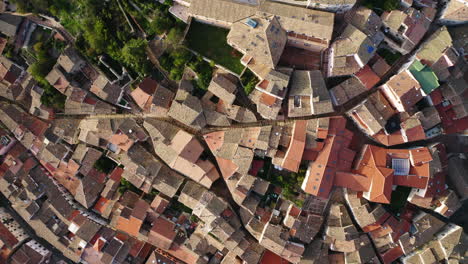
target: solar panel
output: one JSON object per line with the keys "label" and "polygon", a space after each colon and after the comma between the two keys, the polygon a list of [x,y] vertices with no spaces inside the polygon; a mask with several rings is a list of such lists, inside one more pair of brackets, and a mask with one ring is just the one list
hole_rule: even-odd
{"label": "solar panel", "polygon": [[409,159],[392,159],[392,168],[394,171],[394,175],[409,175],[410,165]]}

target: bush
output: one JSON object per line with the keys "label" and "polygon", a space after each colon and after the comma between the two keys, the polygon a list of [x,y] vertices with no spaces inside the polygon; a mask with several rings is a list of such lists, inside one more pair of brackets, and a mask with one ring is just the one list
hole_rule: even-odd
{"label": "bush", "polygon": [[139,189],[124,178],[121,178],[120,184],[118,188],[118,192],[121,194],[123,194],[128,191],[134,192],[135,193],[139,195],[141,195],[143,192]]}
{"label": "bush", "polygon": [[174,22],[169,15],[162,12],[157,12],[156,16],[150,24],[150,28],[151,32],[148,33],[152,34],[155,33],[159,35],[162,34],[168,30],[169,30],[174,26]]}
{"label": "bush", "polygon": [[194,70],[197,74],[198,78],[195,83],[196,83],[197,88],[199,88],[203,90],[207,90],[212,78],[213,70],[209,63],[205,61],[202,57],[197,57],[197,58],[190,63],[189,62],[189,67]]}
{"label": "bush", "polygon": [[182,29],[178,27],[173,27],[175,28],[171,28],[166,38],[167,42],[172,45],[175,46],[180,45],[178,44],[182,41],[183,35],[183,29]]}
{"label": "bush", "polygon": [[255,75],[255,74],[248,69],[246,69],[244,73],[241,77],[241,81],[244,87],[244,90],[247,95],[249,95],[253,90],[259,81],[259,80]]}
{"label": "bush", "polygon": [[364,6],[375,11],[380,15],[383,11],[389,11],[394,10],[399,8],[400,2],[399,0],[365,0],[363,3]]}
{"label": "bush", "polygon": [[103,155],[100,159],[98,159],[94,165],[94,169],[95,168],[100,172],[106,173],[107,174],[111,172],[117,165],[116,163],[107,157]]}
{"label": "bush", "polygon": [[66,96],[62,94],[57,90],[53,87],[48,84],[44,86],[44,91],[40,99],[42,104],[48,107],[50,107],[54,109],[62,112],[65,107]]}
{"label": "bush", "polygon": [[150,72],[151,67],[148,60],[146,50],[148,44],[146,40],[142,39],[130,39],[124,46],[121,52],[121,57],[124,63],[137,71],[141,75],[146,75]]}

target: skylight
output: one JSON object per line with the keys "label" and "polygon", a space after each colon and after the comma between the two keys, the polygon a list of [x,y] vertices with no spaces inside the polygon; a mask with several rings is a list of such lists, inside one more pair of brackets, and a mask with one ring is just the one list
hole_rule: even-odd
{"label": "skylight", "polygon": [[409,175],[410,165],[409,159],[392,159],[392,168],[394,171],[394,175]]}

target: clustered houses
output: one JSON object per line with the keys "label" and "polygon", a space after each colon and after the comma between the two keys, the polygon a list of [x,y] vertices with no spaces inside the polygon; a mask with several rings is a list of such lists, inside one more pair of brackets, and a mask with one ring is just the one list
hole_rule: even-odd
{"label": "clustered houses", "polygon": [[227,126],[234,122],[244,123],[249,122],[254,122],[257,120],[255,114],[250,110],[236,102],[235,101],[237,90],[237,84],[238,80],[230,74],[220,71],[215,75],[211,81],[207,91],[201,99],[194,95],[195,89],[191,82],[193,78],[187,70],[183,76],[176,94],[173,101],[169,103],[170,107],[167,114],[170,117],[187,126],[191,129],[200,129],[206,126]]}
{"label": "clustered houses", "polygon": [[334,251],[341,252],[336,254],[344,258],[345,263],[374,263],[379,262],[374,250],[370,239],[367,234],[363,234],[357,230],[353,223],[346,207],[344,204],[335,203],[331,205],[327,222],[325,225],[324,243],[329,245],[329,248]]}
{"label": "clustered houses", "polygon": [[210,188],[213,182],[219,178],[218,172],[213,163],[205,158],[201,157],[204,151],[203,147],[194,136],[177,127],[167,123],[159,122],[153,119],[146,119],[144,125],[151,137],[156,154],[171,168],[189,177],[207,188]]}
{"label": "clustered houses", "polygon": [[[461,227],[439,220],[454,215],[468,195],[466,154],[450,154],[442,143],[404,149],[384,147],[431,138],[442,133],[464,133],[467,129],[466,36],[457,29],[442,27],[429,36],[405,66],[388,62],[387,52],[411,53],[429,31],[436,14],[436,5],[432,0],[403,1],[398,10],[386,11],[379,15],[367,8],[355,6],[345,14],[341,28],[334,28],[335,13],[315,10],[348,10],[355,1],[306,1],[313,9],[281,3],[289,1],[176,0],[171,12],[186,9],[186,17],[229,29],[227,43],[242,53],[241,63],[258,77],[259,81],[248,98],[241,92],[237,77],[220,69],[216,70],[206,91],[201,91],[193,85],[194,73],[186,68],[178,87],[146,77],[129,90],[126,75],[111,78],[86,61],[70,46],[63,50],[45,80],[66,98],[64,113],[84,118],[58,117],[40,102],[45,92],[18,61],[0,55],[0,96],[13,103],[0,104],[0,191],[11,205],[11,209],[0,208],[0,262],[9,260],[13,263],[62,263],[56,249],[71,261],[93,264],[129,263],[247,264],[306,263],[420,263],[461,262],[466,253],[466,237]],[[8,44],[18,49],[28,45],[28,36],[36,25],[30,19],[7,14],[0,14],[0,29],[8,38],[0,38],[0,51]],[[282,57],[288,48],[311,52],[320,57],[319,67],[312,69],[282,67]],[[458,0],[451,0],[442,13],[443,23],[457,23],[466,12],[466,6]],[[400,206],[395,202],[400,189],[408,190]],[[36,235],[49,243],[54,249],[37,242]],[[23,219],[36,233],[21,227]],[[387,76],[388,70],[401,66],[395,74]],[[340,109],[348,118],[339,115],[334,107]],[[119,114],[124,110],[138,116]],[[367,138],[359,138],[360,129]],[[134,100],[129,105],[124,98]]]}
{"label": "clustered houses", "polygon": [[136,103],[144,112],[153,113],[157,115],[164,116],[166,115],[170,107],[170,103],[174,97],[174,93],[154,80],[150,78],[145,78],[130,94],[133,99]]}
{"label": "clustered houses", "polygon": [[101,114],[114,113],[116,110],[115,106],[126,107],[126,102],[122,99],[124,90],[119,84],[119,80],[112,81],[96,68],[82,59],[76,50],[68,46],[59,57],[56,64],[45,78],[51,85],[67,97],[65,104],[65,114],[82,114],[103,113]]}
{"label": "clustered houses", "polygon": [[[247,5],[232,1],[219,0],[213,1],[198,0],[191,3],[188,10],[189,15],[200,21],[224,27],[231,28],[227,38],[227,43],[244,54],[240,62],[249,68],[260,80],[249,97],[256,104],[258,113],[264,118],[269,119],[280,118],[288,114],[282,111],[281,107],[288,92],[288,85],[291,77],[292,69],[278,66],[282,54],[286,46],[312,51],[320,54],[330,45],[333,28],[334,14],[305,8],[268,1],[262,1],[256,5]],[[314,91],[314,98],[310,101],[321,100],[328,100],[327,91]],[[313,79],[312,82],[312,89],[317,88]]]}
{"label": "clustered houses", "polygon": [[[50,147],[46,155],[42,154],[44,150],[40,151],[37,159],[22,146],[25,142],[20,139],[12,146],[5,140],[7,144],[0,183],[0,190],[8,199],[20,215],[35,229],[40,229],[38,235],[44,238],[73,261],[83,260],[89,263],[107,263],[120,262],[130,257],[136,261],[144,261],[155,247],[162,251],[156,251],[159,259],[166,254],[187,263],[206,263],[212,256],[229,264],[235,258],[244,259],[250,263],[256,263],[260,258],[264,249],[241,231],[237,231],[241,223],[225,201],[210,192],[203,186],[191,181],[185,183],[178,202],[172,198],[181,187],[184,179],[138,144],[134,144],[126,151],[110,154],[110,157],[122,164],[123,168],[117,167],[109,173],[98,171],[94,165],[104,153],[93,147],[78,143],[73,154],[68,155],[63,142],[68,134],[62,124],[56,124],[42,131],[41,139],[50,132],[62,131],[60,143],[49,142],[44,149],[55,143],[54,148]],[[148,201],[145,197],[128,190],[121,193],[120,181],[125,178],[134,185],[135,190],[158,194]],[[180,212],[174,204],[181,202],[189,206],[195,216],[199,216],[201,226],[192,221],[189,214]],[[128,131],[123,127],[130,127],[136,131],[135,125],[128,119],[119,124],[114,124],[117,129]],[[191,159],[192,147],[179,153],[181,159]],[[2,113],[2,123],[11,125],[13,131],[17,130],[8,121],[9,116],[7,111]],[[26,122],[31,122],[21,116],[21,112],[14,112],[19,120]],[[49,253],[38,249],[41,256],[46,258]],[[216,246],[203,249],[200,246],[208,244]],[[8,244],[8,248],[14,248],[16,244]],[[183,136],[177,143],[184,144]],[[227,256],[223,241],[227,243]],[[200,199],[196,204],[194,195]]]}
{"label": "clustered houses", "polygon": [[351,191],[345,189],[345,197],[351,212],[359,226],[370,238],[373,242],[380,258],[384,263],[391,263],[399,258],[404,263],[432,263],[452,260],[457,261],[462,260],[465,249],[463,249],[464,234],[461,227],[450,224],[446,224],[433,215],[422,212],[410,207],[405,207],[404,211],[397,218],[388,212],[380,205],[373,208],[369,203],[365,202],[357,192]]}
{"label": "clustered houses", "polygon": [[29,238],[29,236],[17,221],[2,207],[0,207],[0,235],[1,233],[0,240],[0,260],[6,263],[7,258],[16,248],[20,247],[21,243]]}
{"label": "clustered houses", "polygon": [[[452,47],[452,38],[446,27],[444,27],[434,33],[422,47],[416,55],[414,60],[409,66],[393,76],[375,92],[362,102],[351,109],[347,113],[364,132],[386,146],[427,139],[443,133],[462,133],[467,129],[466,114],[466,105],[464,97],[466,90],[466,82],[463,78],[462,69],[466,68],[466,62],[462,59],[457,59],[456,47]],[[343,94],[345,85],[350,85],[347,82],[358,83],[354,78],[339,85],[332,90],[334,101],[337,105],[343,104],[352,99],[352,95],[348,97]],[[359,94],[367,90],[362,88],[353,94]]]}
{"label": "clustered houses", "polygon": [[382,14],[382,22],[386,35],[385,39],[391,47],[400,52],[405,54],[412,50],[421,40],[425,32],[427,32],[431,23],[436,15],[436,9],[432,7],[425,7],[421,10],[410,7],[405,10],[397,10],[387,11]]}

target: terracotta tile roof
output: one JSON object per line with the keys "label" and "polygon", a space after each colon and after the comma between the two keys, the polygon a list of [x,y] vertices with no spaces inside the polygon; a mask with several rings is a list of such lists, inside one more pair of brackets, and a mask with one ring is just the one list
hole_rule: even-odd
{"label": "terracotta tile roof", "polygon": [[[130,216],[127,218],[122,215],[118,217],[117,222],[115,228],[133,236],[137,236],[139,232],[139,230],[143,222],[143,221],[137,218]],[[125,209],[121,211],[124,213]],[[132,210],[127,208],[127,209],[131,211]]]}
{"label": "terracotta tile roof", "polygon": [[155,92],[158,85],[158,83],[154,80],[148,77],[144,79],[138,86],[141,90],[147,94],[151,95]]}
{"label": "terracotta tile roof", "polygon": [[397,259],[403,255],[403,251],[400,246],[398,246],[393,248],[392,248],[385,252],[386,253],[381,254],[382,259],[384,263],[385,264],[390,264]]}
{"label": "terracotta tile roof", "polygon": [[158,214],[162,214],[166,208],[169,204],[169,201],[161,196],[162,195],[157,195],[153,200],[151,204],[151,208],[153,208]]}
{"label": "terracotta tile roof", "polygon": [[386,168],[385,160],[386,156],[385,157],[386,151],[385,150],[377,147],[367,145],[364,150],[364,152],[359,162],[356,172],[370,178],[371,181],[370,190],[363,195],[369,200],[381,203],[390,203],[393,179],[393,170]]}
{"label": "terracotta tile roof", "polygon": [[270,95],[266,93],[261,93],[260,102],[265,105],[270,106],[274,105],[278,99],[277,98]]}
{"label": "terracotta tile roof", "polygon": [[136,203],[134,207],[131,215],[136,218],[142,221],[145,219],[147,212],[150,207],[150,205],[145,201],[141,199],[139,199]]}
{"label": "terracotta tile roof", "polygon": [[363,175],[340,171],[336,173],[334,181],[334,185],[350,189],[356,191],[368,191],[370,187],[371,179]]}
{"label": "terracotta tile roof", "polygon": [[290,262],[284,259],[279,256],[268,250],[265,250],[259,264],[289,264]]}
{"label": "terracotta tile roof", "polygon": [[149,238],[149,242],[165,250],[170,249],[173,242],[176,237],[177,233],[175,231],[175,223],[168,220],[161,216],[160,216],[153,222],[153,226],[150,233]]}
{"label": "terracotta tile roof", "polygon": [[110,139],[109,138],[109,143],[111,143],[118,146],[121,149],[125,151],[128,151],[133,144],[135,143],[134,140],[130,139],[126,134],[120,133],[121,134],[116,134],[112,135]]}
{"label": "terracotta tile roof", "polygon": [[[339,184],[335,183],[335,173],[338,171],[346,172],[351,170],[352,162],[354,160],[355,152],[348,148],[353,138],[353,133],[345,128],[346,124],[346,119],[342,117],[329,119],[328,135],[324,142],[324,146],[319,145],[317,150],[315,150],[307,155],[316,156],[316,159],[309,164],[308,173],[302,185],[302,189],[306,192],[321,197],[328,197],[329,194],[333,185],[347,185],[345,178],[340,178]],[[353,184],[351,181],[349,184]]]}
{"label": "terracotta tile roof", "polygon": [[384,85],[393,91],[400,101],[405,110],[409,110],[413,106],[420,100],[423,98],[422,90],[420,85],[417,81],[411,74],[408,70],[406,70],[394,76]]}
{"label": "terracotta tile roof", "polygon": [[224,143],[224,138],[225,132],[223,131],[217,131],[219,132],[214,132],[207,134],[203,136],[205,141],[210,149],[210,150],[215,151],[219,150],[223,145]]}
{"label": "terracotta tile roof", "polygon": [[432,156],[428,148],[424,147],[420,148],[418,148],[409,150],[410,155],[410,159],[413,166],[422,165],[420,164],[427,163],[433,160]]}
{"label": "terracotta tile roof", "polygon": [[419,125],[412,128],[408,129],[405,130],[405,134],[407,138],[407,141],[405,142],[410,142],[415,141],[422,140],[426,139],[426,137],[424,129],[422,125]]}
{"label": "terracotta tile roof", "polygon": [[4,224],[0,222],[0,237],[1,237],[0,241],[2,241],[6,246],[10,248],[14,248],[20,241],[14,236]]}
{"label": "terracotta tile roof", "polygon": [[286,152],[284,159],[281,165],[284,168],[294,172],[298,171],[302,156],[305,146],[305,136],[307,121],[305,120],[299,120],[294,123],[293,133],[291,141],[287,151]]}
{"label": "terracotta tile roof", "polygon": [[378,58],[376,62],[371,66],[373,71],[375,72],[377,76],[381,77],[391,68],[390,65],[388,65],[384,59],[378,55],[376,55],[374,56]]}
{"label": "terracotta tile roof", "polygon": [[147,109],[147,104],[152,100],[150,100],[152,96],[151,95],[153,94],[148,94],[139,87],[138,87],[130,93],[131,96],[136,103],[139,107],[145,110]]}
{"label": "terracotta tile roof", "polygon": [[120,181],[122,177],[122,175],[124,171],[124,169],[120,167],[116,167],[112,172],[109,177],[111,179],[115,181],[116,182],[120,182]]}
{"label": "terracotta tile roof", "polygon": [[104,213],[108,206],[110,202],[111,201],[103,197],[100,197],[95,204],[93,208],[93,210],[94,210],[102,214],[103,213]]}
{"label": "terracotta tile roof", "polygon": [[369,89],[371,88],[380,81],[380,77],[367,65],[355,74],[358,79],[364,84],[367,89]]}

